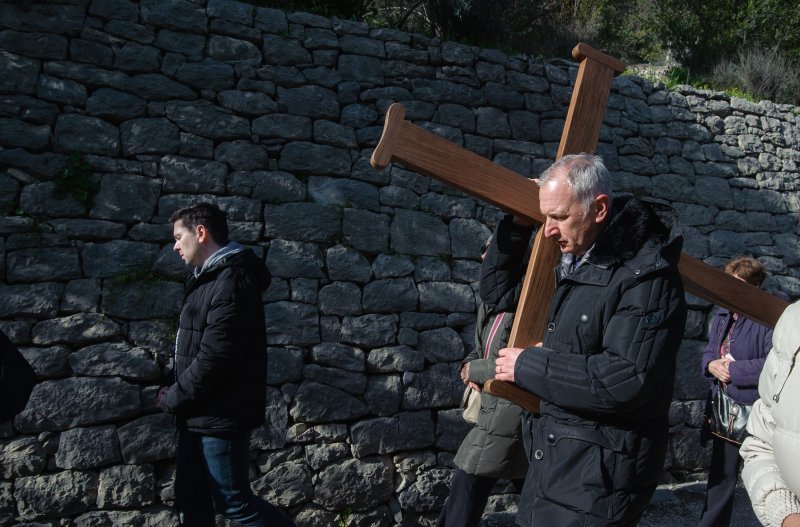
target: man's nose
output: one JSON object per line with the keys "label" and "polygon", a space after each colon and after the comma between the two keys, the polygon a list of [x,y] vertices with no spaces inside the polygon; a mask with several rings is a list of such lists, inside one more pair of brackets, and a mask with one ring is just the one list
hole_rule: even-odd
{"label": "man's nose", "polygon": [[550,238],[555,236],[559,233],[555,225],[548,219],[545,222],[544,229],[544,233],[546,237]]}
{"label": "man's nose", "polygon": [[178,252],[179,250],[179,243],[176,241],[173,246],[173,250],[174,252]]}

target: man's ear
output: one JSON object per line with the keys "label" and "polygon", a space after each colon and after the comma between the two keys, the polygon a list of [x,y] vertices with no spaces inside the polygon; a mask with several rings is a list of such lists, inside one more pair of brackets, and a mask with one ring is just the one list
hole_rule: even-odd
{"label": "man's ear", "polygon": [[202,224],[198,224],[195,228],[195,230],[199,243],[205,243],[209,241],[209,233],[206,227]]}
{"label": "man's ear", "polygon": [[595,223],[602,223],[607,219],[609,211],[609,200],[608,196],[604,194],[600,194],[595,198],[594,203],[596,210]]}

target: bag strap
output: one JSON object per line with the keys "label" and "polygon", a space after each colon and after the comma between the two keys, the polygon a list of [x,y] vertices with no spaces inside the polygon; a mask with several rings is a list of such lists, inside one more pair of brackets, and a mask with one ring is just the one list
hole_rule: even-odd
{"label": "bag strap", "polygon": [[495,318],[486,343],[484,347],[484,359],[488,359],[489,353],[494,339],[505,315],[508,313],[505,312],[500,312]]}
{"label": "bag strap", "polygon": [[800,345],[793,355],[789,370],[782,384],[780,389],[774,394],[772,398],[775,403],[778,403],[780,399],[780,396],[796,364],[798,354],[800,354]]}

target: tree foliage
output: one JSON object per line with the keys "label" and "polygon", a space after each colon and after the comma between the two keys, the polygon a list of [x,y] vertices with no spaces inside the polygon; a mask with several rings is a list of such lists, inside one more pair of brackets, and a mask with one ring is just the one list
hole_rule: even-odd
{"label": "tree foliage", "polygon": [[800,58],[800,10],[795,6],[796,0],[337,0],[272,0],[266,4],[288,10],[302,10],[343,18],[365,20],[375,27],[392,27],[415,33],[421,33],[479,46],[548,57],[569,57],[573,46],[582,41],[630,63],[643,62],[675,61],[696,77],[709,77],[722,62],[741,61],[743,51],[773,50],[785,60],[796,80],[798,75],[796,66]]}

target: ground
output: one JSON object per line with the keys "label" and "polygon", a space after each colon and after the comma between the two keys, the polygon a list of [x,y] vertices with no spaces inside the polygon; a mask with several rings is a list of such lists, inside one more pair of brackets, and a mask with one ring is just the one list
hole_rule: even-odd
{"label": "ground", "polygon": [[[658,488],[648,508],[637,527],[684,527],[696,525],[699,520],[704,502],[706,486],[705,480],[678,484],[663,485]],[[761,525],[753,513],[746,491],[741,486],[737,488],[731,525],[738,527],[760,527]],[[506,512],[487,514],[482,520],[481,527],[514,527],[514,514]]]}

